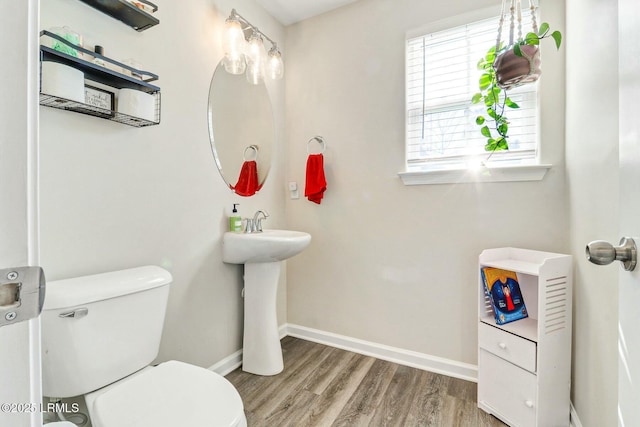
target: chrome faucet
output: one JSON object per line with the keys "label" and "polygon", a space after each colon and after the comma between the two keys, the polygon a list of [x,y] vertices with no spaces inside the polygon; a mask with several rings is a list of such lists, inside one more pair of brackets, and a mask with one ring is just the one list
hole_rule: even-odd
{"label": "chrome faucet", "polygon": [[[253,219],[249,218],[246,218],[246,224],[245,233],[258,233],[262,232],[262,220],[269,217],[269,213],[263,210],[258,210],[254,215]],[[259,216],[262,215],[262,218]]]}

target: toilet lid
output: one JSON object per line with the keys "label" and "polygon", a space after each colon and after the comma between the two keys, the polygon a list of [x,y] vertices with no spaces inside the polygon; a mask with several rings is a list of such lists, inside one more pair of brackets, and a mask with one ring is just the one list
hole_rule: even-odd
{"label": "toilet lid", "polygon": [[245,420],[242,401],[237,391],[229,381],[212,371],[177,361],[169,361],[161,364],[116,386],[97,397],[90,411],[93,427],[167,427],[184,426],[213,427],[242,425],[240,421]]}

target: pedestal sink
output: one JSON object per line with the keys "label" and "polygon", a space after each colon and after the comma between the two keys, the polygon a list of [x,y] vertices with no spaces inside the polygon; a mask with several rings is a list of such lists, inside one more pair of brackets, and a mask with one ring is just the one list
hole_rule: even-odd
{"label": "pedestal sink", "polygon": [[277,286],[280,272],[281,262],[301,252],[312,241],[309,233],[286,230],[265,230],[258,233],[240,233],[226,232],[223,237],[223,262],[235,264],[244,264],[244,285],[245,289],[244,306],[243,371],[260,375],[276,375],[284,369],[278,329],[276,307]]}

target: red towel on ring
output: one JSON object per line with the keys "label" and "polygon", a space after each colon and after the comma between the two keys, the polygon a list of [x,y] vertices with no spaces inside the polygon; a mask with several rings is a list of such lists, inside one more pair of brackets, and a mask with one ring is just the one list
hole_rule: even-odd
{"label": "red towel on ring", "polygon": [[260,188],[258,183],[257,162],[252,160],[253,161],[245,161],[242,166],[240,174],[236,185],[232,188],[238,195],[245,196],[250,196],[256,193]]}
{"label": "red towel on ring", "polygon": [[305,195],[309,201],[320,204],[326,189],[326,182],[323,163],[324,163],[323,156],[322,154],[309,154],[307,161],[306,176]]}

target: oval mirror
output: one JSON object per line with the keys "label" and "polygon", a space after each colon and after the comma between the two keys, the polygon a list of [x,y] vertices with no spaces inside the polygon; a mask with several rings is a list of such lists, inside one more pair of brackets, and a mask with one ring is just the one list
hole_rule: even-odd
{"label": "oval mirror", "polygon": [[208,118],[210,142],[217,167],[224,181],[229,188],[241,196],[250,196],[256,193],[263,185],[270,169],[272,152],[275,141],[275,125],[270,101],[266,87],[263,82],[257,85],[249,84],[244,74],[234,75],[226,72],[221,60],[215,71],[211,81],[208,104]]}

